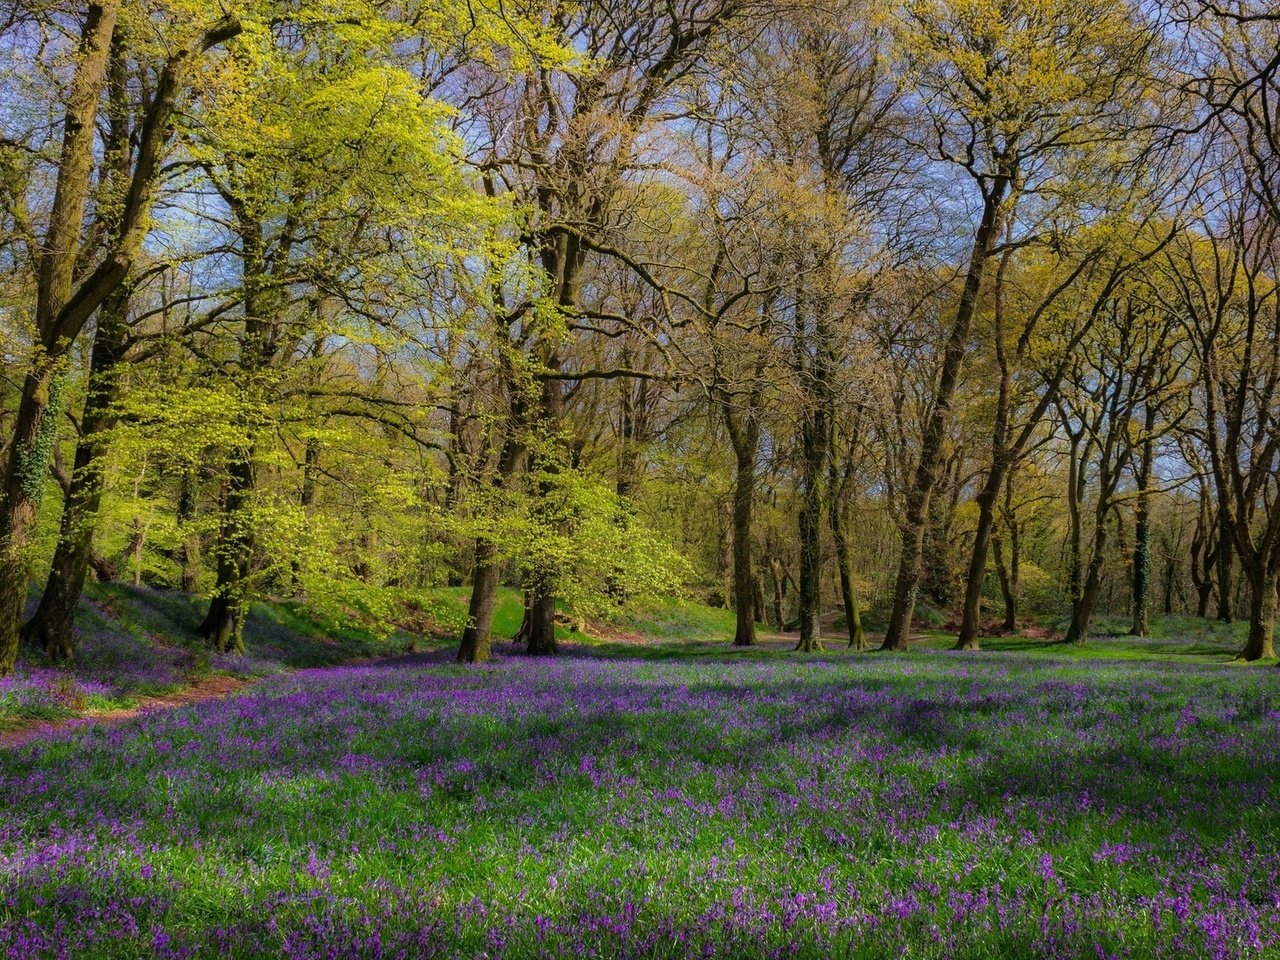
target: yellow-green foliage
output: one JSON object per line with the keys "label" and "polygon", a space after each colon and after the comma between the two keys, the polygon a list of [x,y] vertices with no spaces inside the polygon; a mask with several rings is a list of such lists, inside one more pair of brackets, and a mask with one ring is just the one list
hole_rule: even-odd
{"label": "yellow-green foliage", "polygon": [[542,488],[536,497],[521,493],[487,498],[476,517],[461,521],[458,526],[468,534],[489,539],[525,585],[544,585],[573,615],[606,618],[634,602],[676,593],[691,574],[687,563],[668,541],[636,516],[632,507],[606,484],[578,471],[545,472],[532,478]]}

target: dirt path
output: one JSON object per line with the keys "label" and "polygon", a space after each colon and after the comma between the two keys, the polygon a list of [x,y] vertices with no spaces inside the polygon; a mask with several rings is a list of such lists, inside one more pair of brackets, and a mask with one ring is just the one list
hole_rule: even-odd
{"label": "dirt path", "polygon": [[144,697],[133,707],[104,710],[90,710],[74,716],[52,720],[33,720],[0,733],[0,749],[19,747],[58,732],[93,724],[113,724],[122,722],[151,711],[177,708],[198,702],[230,696],[255,681],[225,676],[214,676],[199,681],[189,686],[167,694]]}

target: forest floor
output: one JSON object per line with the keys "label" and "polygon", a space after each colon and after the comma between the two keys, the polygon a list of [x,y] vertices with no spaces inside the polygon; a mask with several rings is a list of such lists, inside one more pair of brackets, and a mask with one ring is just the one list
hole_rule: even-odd
{"label": "forest floor", "polygon": [[[406,629],[386,635],[316,622],[295,603],[263,602],[254,605],[246,630],[246,655],[215,655],[193,638],[200,605],[182,594],[118,585],[92,585],[77,620],[81,658],[73,669],[53,669],[23,652],[14,675],[0,680],[0,748],[15,746],[66,727],[91,722],[117,722],[144,712],[229,694],[258,679],[302,668],[343,664],[425,650],[450,651],[456,630],[466,617],[467,588],[438,588],[414,604]],[[586,621],[582,632],[565,623],[556,630],[563,646],[581,656],[652,659],[768,659],[793,650],[797,636],[758,624],[757,645],[746,649],[726,646],[735,631],[732,611],[673,598],[654,602],[613,622]],[[1129,637],[1127,621],[1103,616],[1088,645],[1066,646],[1052,623],[1028,621],[1017,634],[983,637],[984,651],[1046,655],[1057,658],[1233,663],[1243,642],[1245,625],[1182,617],[1154,617],[1150,637]],[[494,620],[494,637],[510,637],[517,631],[524,610],[519,592],[502,588]],[[824,655],[858,655],[848,647],[842,616],[832,613],[823,618]],[[912,638],[912,649],[947,650],[954,643],[954,635],[927,621]],[[883,637],[869,617],[866,645],[874,651]]]}
{"label": "forest floor", "polygon": [[6,729],[0,731],[0,749],[20,746],[55,733],[92,723],[115,723],[137,717],[148,711],[171,709],[211,699],[225,697],[239,691],[253,681],[225,675],[214,675],[196,680],[169,693],[139,696],[131,699],[129,706],[86,708],[71,715],[47,719],[32,719],[12,721]]}
{"label": "forest floor", "polygon": [[1181,662],[1083,658],[1069,648],[954,654],[929,647],[898,655],[785,655],[786,638],[743,653],[697,640],[678,653],[672,640],[571,642],[560,657],[528,659],[501,642],[493,665],[456,666],[447,646],[354,664],[277,670],[227,695],[59,732],[0,754],[0,955],[28,957],[778,957],[1263,957],[1280,955],[1280,670],[1240,669],[1192,656]]}
{"label": "forest floor", "polygon": [[117,720],[147,710],[226,694],[253,680],[301,668],[337,664],[397,654],[415,648],[419,639],[401,632],[382,635],[365,630],[316,622],[294,603],[254,603],[246,628],[247,650],[245,655],[215,654],[194,637],[202,605],[182,594],[114,584],[91,584],[77,616],[78,660],[72,669],[49,666],[24,648],[13,675],[0,679],[0,746],[26,742],[33,735],[85,720]]}

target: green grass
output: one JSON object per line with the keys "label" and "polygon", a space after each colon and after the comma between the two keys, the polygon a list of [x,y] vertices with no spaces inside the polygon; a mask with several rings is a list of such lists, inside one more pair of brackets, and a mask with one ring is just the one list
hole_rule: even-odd
{"label": "green grass", "polygon": [[167,938],[201,956],[449,956],[818,957],[1022,958],[1032,956],[1274,957],[1280,945],[1274,788],[1280,703],[1278,672],[1057,660],[1035,654],[807,656],[753,652],[746,661],[691,656],[687,662],[511,657],[479,669],[428,658],[273,677],[233,700],[151,715],[117,732],[94,731],[0,756],[12,802],[0,820],[0,850],[8,865],[0,896],[0,952],[33,927],[48,945],[20,956],[172,957]]}
{"label": "green grass", "polygon": [[[657,641],[731,642],[737,628],[733,609],[710,607],[692,600],[680,598],[660,598],[641,604],[637,610],[625,614],[618,618],[617,625],[620,629],[640,634]],[[761,624],[760,629],[768,629]]]}
{"label": "green grass", "polygon": [[379,633],[355,624],[323,623],[309,615],[303,603],[262,601],[252,605],[245,629],[245,657],[216,656],[195,634],[206,603],[187,595],[111,583],[88,585],[76,617],[77,661],[72,669],[46,663],[38,651],[22,650],[15,675],[0,682],[0,729],[12,729],[40,721],[57,720],[87,711],[132,708],[143,698],[171,693],[215,674],[260,677],[290,669],[325,666],[396,653],[441,642],[435,638],[420,639],[402,632]]}
{"label": "green grass", "polygon": [[[77,619],[82,658],[74,672],[50,670],[28,651],[16,675],[0,692],[0,729],[73,715],[84,711],[131,707],[144,697],[168,693],[219,672],[254,678],[291,669],[327,666],[417,650],[448,648],[455,644],[466,618],[470,587],[442,587],[404,594],[404,628],[387,635],[355,622],[327,623],[310,614],[304,602],[263,600],[252,605],[245,629],[246,657],[216,657],[194,636],[206,604],[185,594],[115,584],[90,584]],[[588,622],[585,633],[560,624],[556,637],[566,645],[591,648],[597,656],[663,661],[733,659],[751,663],[792,656],[785,641],[744,649],[730,646],[736,624],[733,612],[680,597],[647,601],[605,623]],[[987,652],[1039,656],[1072,661],[1155,661],[1200,664],[1235,663],[1248,626],[1182,616],[1152,618],[1149,638],[1129,637],[1126,616],[1099,615],[1090,643],[1078,646],[1047,639],[1012,636],[984,637],[981,645]],[[495,639],[508,640],[517,632],[523,617],[522,593],[515,588],[500,588],[492,626]],[[953,634],[936,629],[937,611],[928,611],[921,637],[912,645],[923,650],[946,650],[954,643]],[[857,656],[839,635],[827,639],[828,655]],[[866,614],[871,646],[878,646],[875,611]],[[1054,630],[1062,625],[1050,617],[1043,623]]]}
{"label": "green grass", "polygon": [[[1248,626],[1241,620],[1230,624],[1188,616],[1152,617],[1147,638],[1131,636],[1129,618],[1117,615],[1105,615],[1096,618],[1091,638],[1084,644],[1066,644],[1060,640],[1017,636],[981,637],[982,650],[1050,655],[1070,659],[1152,661],[1200,663],[1243,663],[1236,658],[1245,642]],[[955,642],[955,634],[930,631],[915,645],[927,649],[949,649]],[[1274,665],[1277,659],[1255,661],[1256,665]],[[1052,620],[1048,625],[1054,629],[1061,625]]]}

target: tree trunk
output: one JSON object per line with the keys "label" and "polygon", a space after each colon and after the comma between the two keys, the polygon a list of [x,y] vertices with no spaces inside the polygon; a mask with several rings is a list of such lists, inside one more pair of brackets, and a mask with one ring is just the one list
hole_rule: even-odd
{"label": "tree trunk", "polygon": [[248,602],[247,583],[253,543],[248,510],[254,487],[253,448],[247,447],[234,452],[227,466],[228,475],[216,564],[217,578],[214,592],[205,618],[195,632],[217,651],[244,653],[243,624]]}
{"label": "tree trunk", "polygon": [[802,503],[799,513],[799,625],[799,637],[796,650],[814,652],[822,649],[820,622],[820,592],[821,558],[820,532],[822,491],[818,478],[812,475],[812,464],[806,463]]}
{"label": "tree trunk", "polygon": [[1203,619],[1208,618],[1208,609],[1214,587],[1213,580],[1208,580],[1197,586],[1197,609],[1196,616]]}
{"label": "tree trunk", "polygon": [[21,621],[29,584],[28,543],[36,520],[52,448],[56,444],[62,378],[60,364],[84,320],[66,337],[60,327],[61,314],[70,297],[94,158],[95,126],[99,101],[105,83],[112,35],[120,0],[103,0],[90,4],[82,28],[76,68],[69,89],[54,200],[38,259],[35,327],[42,348],[38,359],[25,373],[0,501],[0,676],[11,673],[17,656]]}
{"label": "tree trunk", "polygon": [[907,648],[921,571],[924,531],[932,494],[938,479],[943,445],[951,419],[951,412],[988,257],[999,226],[999,215],[1008,183],[1007,177],[997,176],[984,191],[983,213],[974,241],[964,287],[944,352],[937,394],[925,426],[914,480],[908,492],[902,532],[900,561],[894,591],[894,602],[882,650],[897,650]]}
{"label": "tree trunk", "polygon": [[1226,623],[1234,623],[1234,607],[1232,593],[1232,578],[1234,555],[1232,536],[1225,510],[1219,510],[1221,527],[1217,555],[1217,575],[1218,607],[1217,620]]}
{"label": "tree trunk", "polygon": [[981,593],[986,574],[987,557],[990,547],[995,519],[995,500],[1004,481],[1004,468],[993,463],[978,498],[979,513],[966,581],[960,629],[954,650],[977,650],[981,647],[979,638]]}
{"label": "tree trunk", "polygon": [[[476,539],[472,577],[472,590],[469,602],[467,623],[463,632],[457,657],[458,662],[481,663],[490,660],[492,620],[496,605],[500,576],[496,546],[489,538],[481,537]],[[505,488],[525,463],[526,448],[522,433],[526,425],[527,408],[512,369],[505,366],[504,374],[509,395],[508,416],[498,464],[495,485],[500,489]]]}
{"label": "tree trunk", "polygon": [[784,632],[785,628],[784,608],[785,600],[785,585],[780,569],[781,563],[775,558],[770,558],[769,567],[773,598],[774,629],[779,633]]}
{"label": "tree trunk", "polygon": [[1146,439],[1143,444],[1136,477],[1138,489],[1136,506],[1134,550],[1132,560],[1132,608],[1133,618],[1131,634],[1140,637],[1147,637],[1149,630],[1149,600],[1152,554],[1152,535],[1150,519],[1150,495],[1147,489],[1150,483],[1154,454],[1154,441],[1150,438],[1154,423],[1155,407],[1149,402],[1146,406],[1145,425]]}
{"label": "tree trunk", "polygon": [[844,611],[849,637],[849,647],[861,651],[866,649],[865,631],[862,625],[850,550],[848,541],[846,519],[841,505],[832,497],[829,509],[829,523],[833,538],[838,566]]}
{"label": "tree trunk", "polygon": [[499,583],[499,566],[495,561],[496,547],[487,539],[481,538],[476,541],[475,561],[471,596],[469,600],[468,617],[459,646],[457,661],[465,663],[485,663],[491,658],[491,634],[493,614],[495,610]]}
{"label": "tree trunk", "polygon": [[1080,596],[1073,605],[1071,623],[1065,638],[1066,642],[1082,645],[1086,643],[1090,632],[1092,618],[1100,591],[1100,577],[1092,572],[1087,576]]}
{"label": "tree trunk", "polygon": [[1105,511],[1097,519],[1092,555],[1078,596],[1073,599],[1071,623],[1065,638],[1066,642],[1084,645],[1088,639],[1093,615],[1101,589],[1101,576],[1104,560],[1107,536]]}
{"label": "tree trunk", "polygon": [[1249,632],[1241,657],[1247,661],[1275,658],[1273,642],[1273,621],[1276,599],[1275,580],[1266,570],[1263,561],[1260,557],[1256,562],[1249,565],[1247,571],[1250,590],[1250,613]]}
{"label": "tree trunk", "polygon": [[12,443],[0,520],[0,676],[8,675],[13,669],[18,649],[20,627],[30,579],[28,545],[44,490],[53,446],[56,441],[63,379],[46,366],[27,374],[18,413],[17,429]]}
{"label": "tree trunk", "polygon": [[73,468],[61,518],[59,538],[44,591],[34,616],[23,628],[22,636],[25,643],[43,648],[47,656],[56,662],[70,662],[75,656],[74,619],[92,558],[92,544],[105,479],[103,473],[108,444],[106,435],[117,420],[111,408],[118,395],[118,365],[124,350],[128,294],[118,291],[101,307],[91,355],[89,381]]}
{"label": "tree trunk", "polygon": [[1068,591],[1073,610],[1081,595],[1083,586],[1083,540],[1082,491],[1085,474],[1080,448],[1081,439],[1078,434],[1071,437],[1068,464],[1067,502],[1068,512]]}
{"label": "tree trunk", "polygon": [[1200,491],[1200,500],[1196,528],[1193,534],[1190,547],[1189,576],[1196,595],[1196,617],[1207,618],[1209,605],[1213,589],[1213,575],[1216,561],[1218,545],[1213,539],[1213,531],[1221,527],[1209,516],[1207,502],[1208,490],[1202,485]]}
{"label": "tree trunk", "polygon": [[529,617],[526,652],[531,655],[551,655],[556,653],[558,649],[555,634],[555,595],[548,589],[535,589],[528,612]]}
{"label": "tree trunk", "polygon": [[738,456],[737,461],[733,505],[733,541],[734,595],[736,623],[733,644],[738,647],[755,645],[755,579],[753,575],[751,548],[751,533],[755,480],[755,468],[754,457]]}
{"label": "tree trunk", "polygon": [[986,578],[987,559],[995,521],[996,503],[1005,482],[1010,462],[1009,438],[1012,403],[1012,375],[1004,343],[1005,277],[1014,249],[1010,245],[1000,258],[994,282],[993,334],[995,354],[1000,373],[991,439],[991,467],[977,498],[979,513],[965,585],[960,627],[955,650],[977,650],[980,646],[979,639],[982,589]]}
{"label": "tree trunk", "polygon": [[1012,580],[1009,569],[1005,562],[1003,552],[1003,540],[999,537],[992,537],[992,548],[1004,606],[1004,620],[1001,628],[1006,631],[1016,631],[1017,625],[1016,588]]}

